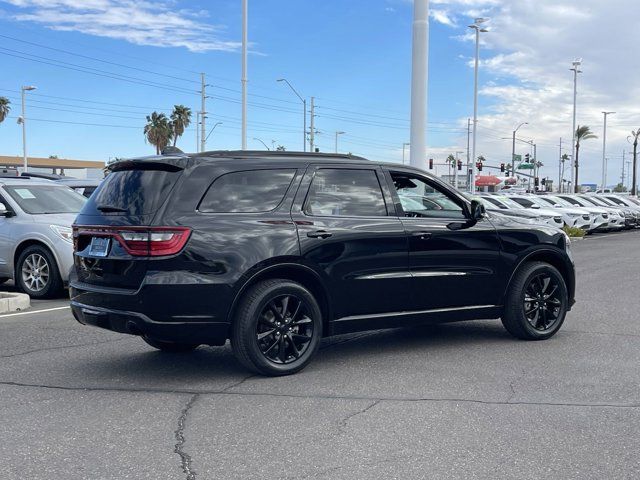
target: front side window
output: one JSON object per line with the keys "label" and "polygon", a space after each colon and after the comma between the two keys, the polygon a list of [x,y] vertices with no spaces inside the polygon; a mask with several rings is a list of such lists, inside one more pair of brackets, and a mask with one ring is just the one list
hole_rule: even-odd
{"label": "front side window", "polygon": [[296,173],[296,169],[272,169],[268,170],[262,170],[242,171],[225,174],[216,179],[210,187],[201,201],[199,211],[206,213],[255,213],[272,211],[281,203]]}
{"label": "front side window", "polygon": [[318,170],[315,174],[310,187],[305,204],[304,211],[307,215],[324,216],[355,216],[359,217],[386,216],[387,212],[384,199],[375,170],[345,169],[333,169],[327,168]]}
{"label": "front side window", "polygon": [[27,185],[23,186],[5,186],[5,190],[20,207],[25,212],[29,214],[48,214],[71,213],[78,213],[82,208],[86,202],[86,198],[67,187],[52,185]]}
{"label": "front side window", "polygon": [[442,190],[438,186],[429,183],[416,176],[402,172],[391,172],[393,182],[405,215],[409,217],[429,217],[452,218],[464,218],[464,212],[462,206],[453,200]]}

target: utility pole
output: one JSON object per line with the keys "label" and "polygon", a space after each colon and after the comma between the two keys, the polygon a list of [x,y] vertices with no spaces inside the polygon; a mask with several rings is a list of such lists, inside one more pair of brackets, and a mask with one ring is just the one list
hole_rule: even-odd
{"label": "utility pole", "polygon": [[559,178],[558,185],[558,192],[562,193],[561,187],[562,185],[562,139],[560,136],[559,149],[559,173],[558,180]]}
{"label": "utility pole", "polygon": [[623,148],[622,163],[622,170],[621,181],[623,188],[625,185],[625,151]]}
{"label": "utility pole", "polygon": [[242,0],[242,68],[241,79],[242,91],[241,95],[242,105],[242,115],[241,140],[242,150],[247,150],[247,69],[247,54],[248,32],[248,0]]}
{"label": "utility pole", "polygon": [[206,127],[205,123],[206,115],[206,91],[205,74],[201,72],[201,108],[200,141],[200,152],[204,152],[206,149],[206,141],[205,137],[206,133]]}
{"label": "utility pole", "polygon": [[469,185],[470,180],[469,176],[470,160],[470,148],[471,126],[471,120],[472,119],[468,118],[467,129],[467,140],[466,157],[467,161],[466,164],[465,173],[467,180],[467,185]]}
{"label": "utility pole", "polygon": [[410,157],[409,164],[414,167],[423,168],[426,161],[426,143],[427,109],[428,59],[429,0],[414,0],[412,35],[412,63],[411,92]]}
{"label": "utility pole", "polygon": [[196,133],[196,151],[198,154],[201,150],[200,149],[200,121],[200,113],[198,110],[196,113],[196,129],[195,127]]}
{"label": "utility pole", "polygon": [[312,95],[310,106],[310,133],[309,137],[310,141],[310,150],[313,154],[315,151],[315,142],[314,144],[315,136],[315,99]]}
{"label": "utility pole", "polygon": [[582,59],[577,59],[572,63],[573,67],[569,70],[574,72],[573,106],[572,142],[571,173],[571,184],[576,194],[578,191],[575,184],[576,170],[574,162],[576,157],[576,123],[577,89],[577,75],[582,72],[579,68],[582,62]]}
{"label": "utility pole", "polygon": [[410,146],[410,143],[408,142],[404,142],[402,148],[402,163],[404,166],[405,162],[405,148],[406,146]]}
{"label": "utility pole", "polygon": [[607,116],[616,112],[611,112],[603,111],[604,120],[603,131],[603,138],[602,169],[602,173],[601,186],[603,193],[606,186],[606,146],[607,124]]}
{"label": "utility pole", "polygon": [[478,105],[478,81],[479,59],[480,48],[479,50],[480,33],[488,32],[488,30],[479,26],[487,20],[483,18],[476,18],[474,24],[468,27],[475,30],[475,51],[474,74],[474,90],[473,101],[474,105],[473,126],[472,149],[472,174],[469,185],[471,193],[475,193],[476,165],[476,149],[477,127]]}

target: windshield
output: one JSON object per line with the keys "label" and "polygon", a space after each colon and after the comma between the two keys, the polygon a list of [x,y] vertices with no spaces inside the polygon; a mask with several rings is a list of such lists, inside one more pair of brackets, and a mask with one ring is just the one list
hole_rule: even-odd
{"label": "windshield", "polygon": [[27,185],[25,186],[5,186],[5,190],[20,207],[25,212],[29,214],[48,214],[71,213],[78,213],[86,202],[86,198],[67,187],[55,185]]}
{"label": "windshield", "polygon": [[498,209],[507,209],[507,207],[498,200],[497,199],[486,196],[485,197],[481,197],[480,200],[486,205],[495,210],[497,206]]}
{"label": "windshield", "polygon": [[564,207],[571,207],[574,205],[562,198],[553,196],[550,196],[549,199],[554,202],[558,205]]}
{"label": "windshield", "polygon": [[504,196],[500,196],[496,197],[500,203],[511,209],[523,209],[522,205],[521,205],[512,199],[508,197]]}

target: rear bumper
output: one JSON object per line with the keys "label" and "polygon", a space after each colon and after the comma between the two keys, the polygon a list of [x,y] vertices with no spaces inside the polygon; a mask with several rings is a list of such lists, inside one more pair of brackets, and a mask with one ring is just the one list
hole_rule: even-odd
{"label": "rear bumper", "polygon": [[87,305],[71,300],[71,309],[75,318],[79,323],[121,333],[151,337],[158,340],[185,343],[216,345],[222,345],[226,342],[229,324],[220,322],[156,322],[142,313],[136,312],[117,310]]}

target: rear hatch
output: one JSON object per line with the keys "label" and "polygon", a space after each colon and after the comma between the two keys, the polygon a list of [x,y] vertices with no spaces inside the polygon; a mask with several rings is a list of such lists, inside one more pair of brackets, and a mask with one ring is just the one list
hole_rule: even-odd
{"label": "rear hatch", "polygon": [[159,158],[122,161],[111,167],[111,171],[87,202],[74,223],[74,266],[78,283],[90,286],[124,289],[137,289],[145,277],[149,261],[175,254],[182,249],[190,233],[188,229],[155,225],[154,220],[164,204],[169,200],[171,193],[183,172],[184,164],[188,158]]}

